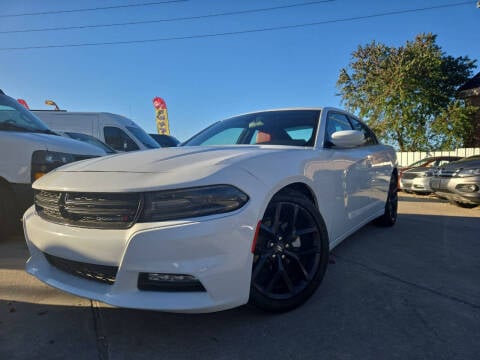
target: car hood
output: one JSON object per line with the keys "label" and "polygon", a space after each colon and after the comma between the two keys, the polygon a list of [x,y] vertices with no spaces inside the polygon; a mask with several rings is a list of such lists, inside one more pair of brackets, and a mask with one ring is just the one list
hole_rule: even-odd
{"label": "car hood", "polygon": [[284,157],[278,152],[289,153],[304,149],[279,146],[207,146],[167,148],[127,153],[98,158],[75,163],[64,166],[41,178],[34,184],[34,188],[69,191],[113,191],[144,191],[182,186],[200,186],[215,183],[235,183],[241,172],[249,172],[248,168],[260,162],[266,167],[273,163],[271,156],[277,159]]}
{"label": "car hood", "polygon": [[429,167],[414,167],[416,168],[411,168],[403,172],[406,173],[421,173],[426,172],[432,169],[432,167],[428,168]]}
{"label": "car hood", "polygon": [[69,172],[119,172],[142,173],[167,173],[175,170],[177,172],[183,168],[194,169],[201,171],[205,169],[218,169],[229,165],[233,162],[254,157],[269,151],[279,151],[274,149],[267,150],[258,146],[229,146],[221,147],[215,146],[209,147],[205,146],[199,147],[170,148],[157,150],[131,152],[74,164],[63,168],[58,171]]}

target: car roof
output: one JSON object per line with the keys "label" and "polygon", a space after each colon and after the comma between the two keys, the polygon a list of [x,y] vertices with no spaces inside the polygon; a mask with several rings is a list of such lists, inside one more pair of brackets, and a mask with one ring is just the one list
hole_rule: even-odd
{"label": "car roof", "polygon": [[237,114],[224,118],[225,120],[231,118],[239,116],[268,112],[285,111],[296,111],[300,110],[309,111],[335,111],[345,113],[350,115],[358,119],[359,119],[357,116],[343,109],[341,109],[333,107],[328,107],[324,106],[326,107],[297,107],[279,108],[275,108],[259,110],[243,113]]}

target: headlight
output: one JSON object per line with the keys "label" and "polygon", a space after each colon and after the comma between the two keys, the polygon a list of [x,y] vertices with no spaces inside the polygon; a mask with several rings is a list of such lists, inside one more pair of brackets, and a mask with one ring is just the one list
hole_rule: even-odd
{"label": "headlight", "polygon": [[230,212],[240,208],[249,200],[248,196],[236,187],[229,185],[215,185],[209,186],[145,193],[144,202],[144,209],[138,222],[150,222],[172,220]]}
{"label": "headlight", "polygon": [[36,180],[45,174],[58,167],[74,161],[94,157],[92,156],[80,156],[68,153],[54,152],[46,150],[39,150],[32,153],[31,168],[31,178],[32,182]]}
{"label": "headlight", "polygon": [[475,168],[477,169],[463,169],[459,170],[456,174],[456,176],[463,177],[468,177],[473,176],[480,175],[480,168]]}
{"label": "headlight", "polygon": [[479,186],[475,184],[459,184],[454,188],[462,192],[469,193],[473,193],[479,191]]}

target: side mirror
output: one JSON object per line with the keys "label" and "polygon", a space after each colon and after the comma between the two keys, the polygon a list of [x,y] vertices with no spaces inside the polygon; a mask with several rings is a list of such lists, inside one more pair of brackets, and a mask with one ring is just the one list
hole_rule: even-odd
{"label": "side mirror", "polygon": [[365,138],[363,132],[356,130],[343,130],[335,132],[331,135],[331,141],[336,147],[343,148],[351,148],[360,146],[364,144]]}

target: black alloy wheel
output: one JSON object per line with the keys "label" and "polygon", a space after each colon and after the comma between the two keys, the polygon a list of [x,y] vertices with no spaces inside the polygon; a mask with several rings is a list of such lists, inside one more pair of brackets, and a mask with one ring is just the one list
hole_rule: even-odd
{"label": "black alloy wheel", "polygon": [[375,220],[375,224],[382,226],[392,226],[396,223],[398,215],[398,186],[397,177],[395,173],[391,175],[385,209],[384,214],[376,219]]}
{"label": "black alloy wheel", "polygon": [[269,311],[287,311],[299,306],[313,294],[321,282],[327,266],[329,253],[328,236],[323,220],[310,200],[300,193],[289,191],[291,192],[276,195],[271,201],[266,210],[260,228],[254,253],[250,299],[250,304]]}

